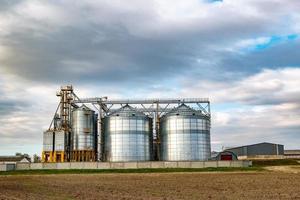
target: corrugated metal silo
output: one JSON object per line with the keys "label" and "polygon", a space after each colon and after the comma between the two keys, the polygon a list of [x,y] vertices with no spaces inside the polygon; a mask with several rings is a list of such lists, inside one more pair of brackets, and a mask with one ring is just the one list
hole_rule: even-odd
{"label": "corrugated metal silo", "polygon": [[161,156],[162,160],[171,161],[185,161],[206,160],[210,158],[211,149],[210,142],[210,119],[199,111],[197,111],[183,104],[171,111],[161,118],[161,125],[160,123],[161,131],[160,135],[161,139]]}
{"label": "corrugated metal silo", "polygon": [[138,112],[133,108],[127,105],[117,111],[105,117],[104,122],[104,156],[105,160],[113,162],[120,161],[118,162],[127,161],[147,161],[151,159],[152,143],[152,119],[142,113]]}
{"label": "corrugated metal silo", "polygon": [[60,130],[61,131],[56,131],[54,132],[55,136],[54,135],[55,141],[55,146],[54,150],[57,151],[65,151],[66,149],[67,140],[67,136],[65,135],[64,131]]}
{"label": "corrugated metal silo", "polygon": [[55,131],[48,131],[50,130],[46,131],[43,134],[43,151],[46,152],[54,151],[54,147],[53,140],[54,140],[53,133]]}
{"label": "corrugated metal silo", "polygon": [[79,161],[90,161],[95,160],[95,155],[96,145],[95,147],[96,136],[95,117],[96,119],[95,112],[84,105],[72,111],[72,141],[73,147],[72,160]]}
{"label": "corrugated metal silo", "polygon": [[42,160],[45,162],[61,162],[65,161],[65,152],[67,144],[67,140],[64,131],[60,130],[48,130],[44,132],[43,137],[43,147]]}

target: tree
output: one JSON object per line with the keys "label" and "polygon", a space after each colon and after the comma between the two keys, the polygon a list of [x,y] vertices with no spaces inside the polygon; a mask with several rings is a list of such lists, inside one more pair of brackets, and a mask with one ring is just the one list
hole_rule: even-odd
{"label": "tree", "polygon": [[23,154],[19,152],[18,152],[14,154],[16,155],[14,156],[19,156],[30,160],[30,158],[29,154],[25,154],[27,153]]}
{"label": "tree", "polygon": [[36,154],[34,154],[33,157],[33,162],[36,163],[40,163],[41,161],[41,157],[40,157]]}

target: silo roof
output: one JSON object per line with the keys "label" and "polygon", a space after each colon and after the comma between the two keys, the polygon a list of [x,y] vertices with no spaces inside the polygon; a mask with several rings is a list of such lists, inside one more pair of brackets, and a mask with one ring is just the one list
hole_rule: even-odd
{"label": "silo roof", "polygon": [[201,111],[198,111],[184,104],[181,104],[181,105],[175,108],[163,116],[163,117],[174,116],[204,116]]}
{"label": "silo roof", "polygon": [[90,111],[94,111],[92,110],[88,107],[85,105],[81,105],[80,107],[75,109],[76,110],[81,110]]}
{"label": "silo roof", "polygon": [[143,113],[138,111],[132,107],[127,104],[128,105],[126,105],[115,111],[109,114],[108,116],[113,116],[130,117],[134,116],[141,117],[149,117]]}

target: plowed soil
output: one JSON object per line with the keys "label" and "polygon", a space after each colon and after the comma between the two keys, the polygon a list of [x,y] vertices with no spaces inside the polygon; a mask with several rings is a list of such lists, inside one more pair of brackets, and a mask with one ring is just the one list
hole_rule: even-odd
{"label": "plowed soil", "polygon": [[162,173],[140,174],[85,174],[51,175],[26,175],[0,176],[0,199],[189,199],[271,199],[300,199],[300,174],[277,171],[265,171],[263,172],[247,172],[193,173]]}

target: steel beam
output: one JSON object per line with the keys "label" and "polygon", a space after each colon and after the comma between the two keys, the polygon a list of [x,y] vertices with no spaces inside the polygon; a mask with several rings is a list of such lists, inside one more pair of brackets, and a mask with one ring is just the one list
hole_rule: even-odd
{"label": "steel beam", "polygon": [[73,100],[72,103],[96,103],[101,102],[104,104],[158,104],[156,103],[163,104],[171,104],[190,103],[209,103],[209,99],[207,98],[195,98],[175,99],[147,99],[143,100],[139,99],[135,100],[130,99],[118,100],[103,100],[103,98],[100,98],[97,97],[93,98],[83,98],[79,100],[77,99]]}

